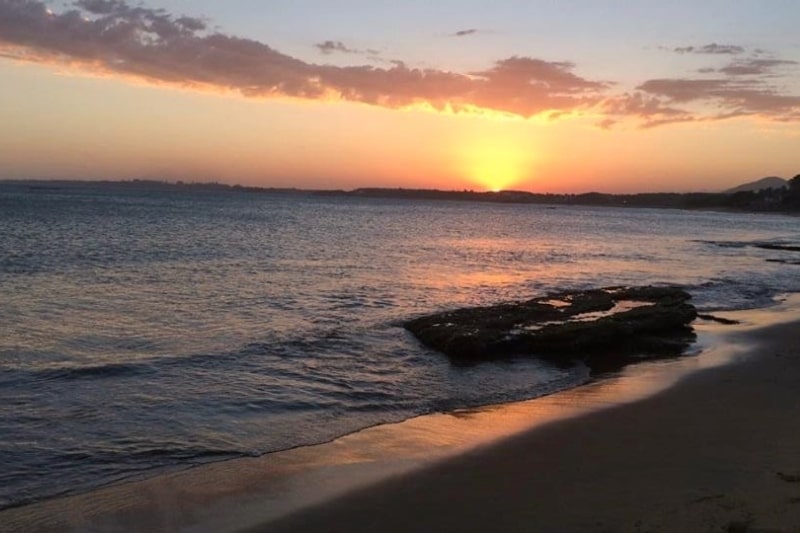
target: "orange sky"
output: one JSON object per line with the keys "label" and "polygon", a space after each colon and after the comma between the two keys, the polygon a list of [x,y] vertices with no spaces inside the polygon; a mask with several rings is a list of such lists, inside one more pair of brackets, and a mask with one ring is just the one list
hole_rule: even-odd
{"label": "orange sky", "polygon": [[[797,95],[796,48],[767,53],[754,46],[710,45],[641,52],[674,63],[694,54],[717,69],[712,76],[681,66],[683,78],[639,78],[635,90],[601,75],[590,76],[571,62],[530,59],[515,55],[488,69],[460,73],[443,67],[361,66],[363,59],[339,40],[327,52],[347,53],[356,66],[327,66],[322,59],[288,57],[258,42],[225,37],[233,52],[253,48],[255,56],[238,57],[246,67],[210,66],[189,72],[182,61],[171,72],[162,54],[135,65],[89,27],[98,15],[85,16],[81,35],[63,41],[87,40],[79,52],[49,35],[24,34],[2,21],[12,7],[0,4],[0,48],[8,57],[0,60],[0,178],[158,179],[225,182],[277,187],[350,188],[369,186],[456,189],[517,189],[541,192],[609,192],[718,190],[767,175],[790,177],[800,172],[796,155],[800,140],[800,99]],[[170,21],[194,47],[209,47],[211,41]],[[252,75],[270,61],[281,66],[279,81]],[[81,53],[92,46],[91,68]],[[457,37],[473,39],[478,29]],[[780,86],[769,84],[778,75],[782,76]]]}

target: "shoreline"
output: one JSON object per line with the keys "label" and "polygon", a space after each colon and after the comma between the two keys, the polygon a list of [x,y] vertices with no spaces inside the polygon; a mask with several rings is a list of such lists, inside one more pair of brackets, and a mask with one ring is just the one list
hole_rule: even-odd
{"label": "shoreline", "polygon": [[800,320],[794,306],[793,321],[771,323],[764,315],[725,336],[737,346],[730,360],[684,376],[672,386],[643,399],[537,427],[487,447],[475,449],[421,471],[343,497],[248,531],[254,532],[330,531],[330,524],[340,524],[350,532],[368,531],[649,532],[799,532],[800,524],[800,433],[796,429],[800,397],[800,347],[796,343]]}
{"label": "shoreline", "polygon": [[[578,427],[604,413],[617,412],[670,395],[687,381],[696,381],[710,367],[728,370],[759,359],[745,356],[753,349],[749,339],[768,324],[799,320],[800,295],[795,295],[773,308],[723,313],[744,321],[738,326],[699,325],[701,354],[628,366],[618,375],[595,380],[585,385],[532,400],[421,416],[397,423],[370,427],[323,444],[287,450],[253,458],[243,458],[208,464],[148,479],[104,487],[82,494],[52,499],[0,512],[0,520],[12,531],[61,531],[73,529],[230,531],[253,528],[258,531],[314,529],[315,519],[333,516],[346,517],[347,529],[370,530],[351,507],[364,505],[364,487],[371,487],[369,493],[397,490],[449,465],[461,472],[460,461],[477,461],[480,454],[492,455],[492,451],[569,424]],[[403,502],[394,501],[394,512],[403,511]],[[603,430],[604,435],[617,435],[613,426]],[[739,364],[725,365],[735,359]]]}
{"label": "shoreline", "polygon": [[[536,205],[550,207],[596,207],[658,209],[736,213],[775,214],[781,215],[800,216],[797,205],[780,206],[773,203],[761,203],[755,198],[759,192],[767,189],[747,190],[739,192],[752,195],[750,204],[741,205],[731,201],[735,194],[727,191],[641,192],[624,193],[580,192],[535,192],[520,190],[481,191],[399,188],[315,189],[306,189],[290,187],[265,187],[213,182],[202,182],[164,181],[148,179],[116,180],[24,179],[0,179],[0,186],[25,187],[29,190],[53,191],[100,187],[147,192],[153,191],[218,193],[225,192],[252,194],[297,195],[326,198],[333,197],[356,199],[378,199],[420,201],[434,201],[521,205]],[[657,202],[651,198],[661,198]]]}

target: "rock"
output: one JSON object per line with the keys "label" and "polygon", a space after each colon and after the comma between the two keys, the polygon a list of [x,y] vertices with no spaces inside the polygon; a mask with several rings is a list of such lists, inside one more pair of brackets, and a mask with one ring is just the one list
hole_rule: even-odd
{"label": "rock", "polygon": [[446,354],[456,361],[496,359],[509,356],[527,354],[562,363],[570,363],[576,359],[585,360],[593,369],[622,366],[631,360],[649,356],[673,356],[681,354],[695,338],[690,324],[696,317],[695,307],[688,303],[690,295],[680,288],[646,286],[642,287],[618,287],[559,293],[524,301],[484,307],[466,308],[414,318],[403,325],[424,344]]}

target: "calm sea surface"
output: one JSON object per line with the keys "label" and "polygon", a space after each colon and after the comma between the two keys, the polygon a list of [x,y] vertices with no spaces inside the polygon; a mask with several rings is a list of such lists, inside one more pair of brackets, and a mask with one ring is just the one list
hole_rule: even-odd
{"label": "calm sea surface", "polygon": [[327,440],[363,427],[430,412],[533,397],[584,382],[585,369],[558,369],[532,359],[456,367],[440,354],[422,348],[397,323],[416,315],[454,307],[528,298],[556,290],[627,284],[672,283],[687,286],[701,309],[716,310],[769,305],[776,293],[800,291],[800,269],[792,252],[759,249],[753,242],[799,243],[800,219],[776,215],[366,199],[222,192],[147,192],[108,187],[37,190],[0,184],[0,508],[148,474],[243,455],[254,455]]}

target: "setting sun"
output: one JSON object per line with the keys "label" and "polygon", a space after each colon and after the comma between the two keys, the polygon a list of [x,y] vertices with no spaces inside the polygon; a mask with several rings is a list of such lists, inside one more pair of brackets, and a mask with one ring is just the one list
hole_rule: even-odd
{"label": "setting sun", "polygon": [[471,147],[464,157],[464,174],[474,183],[484,189],[495,192],[508,189],[518,185],[528,178],[531,170],[532,156],[531,152],[510,142],[499,140],[498,141],[486,142]]}
{"label": "setting sun", "polygon": [[0,462],[0,531],[241,530],[309,533],[336,530],[429,531],[790,531],[800,533],[797,408],[800,373],[800,254],[800,48],[796,39],[800,0],[678,1],[550,0],[506,1],[0,0]]}

